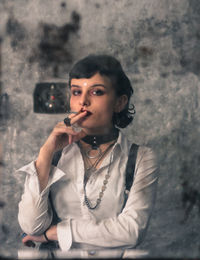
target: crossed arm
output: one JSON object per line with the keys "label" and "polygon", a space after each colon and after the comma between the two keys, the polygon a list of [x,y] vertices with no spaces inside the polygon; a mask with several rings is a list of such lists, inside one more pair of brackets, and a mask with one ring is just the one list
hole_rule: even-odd
{"label": "crossed arm", "polygon": [[[37,215],[32,217],[38,220],[38,224],[29,229],[27,233],[32,234],[27,236],[23,240],[23,244],[29,240],[40,242],[46,242],[43,232],[48,228],[46,234],[49,240],[58,240],[60,245],[63,250],[69,249],[72,243],[72,242],[85,243],[98,246],[109,247],[119,247],[123,246],[128,247],[134,247],[142,240],[145,234],[152,211],[154,204],[156,192],[157,178],[158,180],[157,168],[155,162],[155,156],[149,149],[141,158],[136,174],[133,186],[131,189],[128,200],[124,209],[118,216],[112,218],[104,219],[99,222],[95,222],[91,220],[73,219],[64,220],[56,226],[50,226],[51,222],[51,212],[48,206],[48,197],[47,193],[41,193],[39,197],[34,199],[33,207],[39,205]],[[22,229],[26,230],[24,222],[30,222],[26,226],[30,225],[31,222],[36,224],[36,221],[27,221],[26,216],[23,217],[24,221],[22,219],[22,213],[21,215],[21,223]]]}

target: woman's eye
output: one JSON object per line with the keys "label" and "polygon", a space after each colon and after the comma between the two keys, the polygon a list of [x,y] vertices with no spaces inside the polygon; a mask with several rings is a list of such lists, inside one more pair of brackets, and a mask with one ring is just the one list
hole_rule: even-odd
{"label": "woman's eye", "polygon": [[92,93],[92,95],[100,96],[104,94],[104,91],[100,90],[93,90]]}
{"label": "woman's eye", "polygon": [[81,94],[81,91],[79,90],[73,90],[72,93],[72,95],[77,96]]}

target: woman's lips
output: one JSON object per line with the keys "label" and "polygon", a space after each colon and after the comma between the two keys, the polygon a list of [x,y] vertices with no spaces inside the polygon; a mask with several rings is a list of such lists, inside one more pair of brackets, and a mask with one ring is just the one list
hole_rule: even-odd
{"label": "woman's lips", "polygon": [[90,116],[92,113],[90,111],[83,109],[81,109],[81,112],[87,112],[86,117]]}

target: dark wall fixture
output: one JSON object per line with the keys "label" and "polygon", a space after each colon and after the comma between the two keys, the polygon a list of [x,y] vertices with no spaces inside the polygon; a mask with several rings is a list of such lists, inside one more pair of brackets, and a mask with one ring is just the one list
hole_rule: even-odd
{"label": "dark wall fixture", "polygon": [[57,83],[47,82],[43,82],[41,83],[37,83],[34,92],[34,112],[37,113],[45,113],[49,114],[58,113],[65,113],[68,109],[69,111],[69,106],[68,102],[67,102],[69,98],[67,94],[67,83],[63,83],[55,82]]}

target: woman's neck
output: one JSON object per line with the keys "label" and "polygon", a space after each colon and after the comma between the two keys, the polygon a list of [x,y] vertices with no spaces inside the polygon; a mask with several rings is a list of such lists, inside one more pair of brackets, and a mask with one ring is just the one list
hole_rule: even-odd
{"label": "woman's neck", "polygon": [[81,139],[86,143],[92,145],[90,146],[94,146],[96,145],[97,147],[102,144],[107,143],[111,141],[116,139],[118,137],[119,131],[117,128],[114,128],[112,131],[106,134],[90,135],[85,136],[85,137]]}

